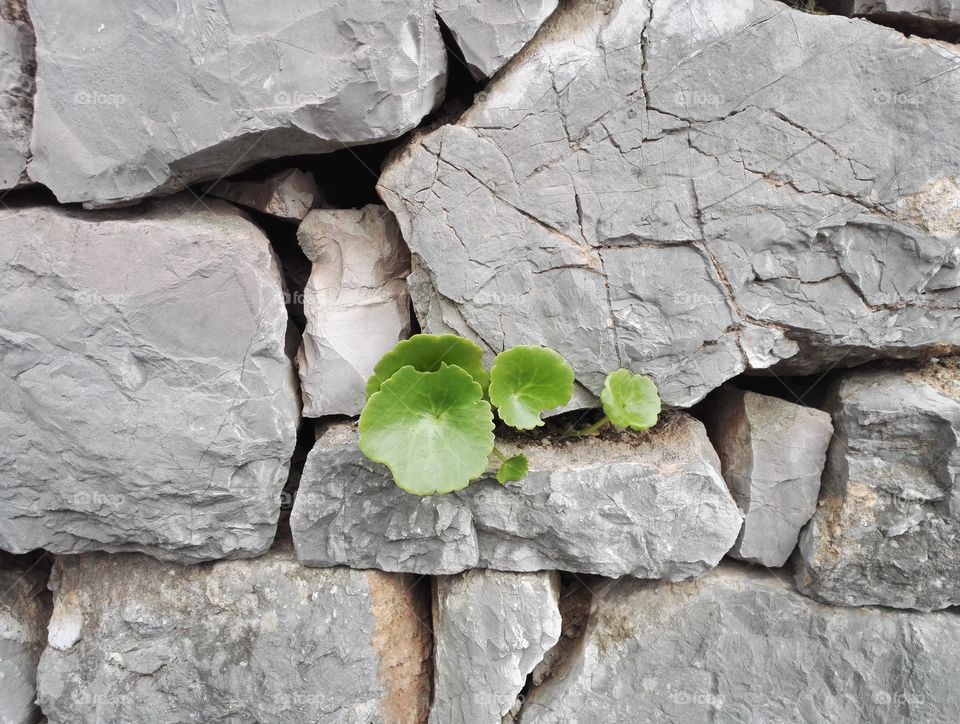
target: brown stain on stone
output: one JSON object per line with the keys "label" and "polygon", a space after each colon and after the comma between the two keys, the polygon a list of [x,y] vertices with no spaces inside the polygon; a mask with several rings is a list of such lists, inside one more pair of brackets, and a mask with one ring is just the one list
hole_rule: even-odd
{"label": "brown stain on stone", "polygon": [[379,674],[384,693],[382,712],[384,724],[420,724],[426,722],[429,712],[432,684],[432,632],[429,624],[430,618],[429,591],[418,576],[390,574],[377,571],[367,571],[371,600],[371,609],[374,621],[373,645],[379,656]]}
{"label": "brown stain on stone", "polygon": [[30,23],[25,0],[0,0],[0,17],[11,23]]}
{"label": "brown stain on stone", "polygon": [[818,508],[819,525],[821,533],[820,542],[813,559],[813,565],[818,568],[835,566],[842,559],[844,550],[850,545],[846,532],[860,528],[877,526],[875,511],[879,506],[878,493],[869,486],[856,482],[849,482],[844,496],[833,495],[822,498]]}

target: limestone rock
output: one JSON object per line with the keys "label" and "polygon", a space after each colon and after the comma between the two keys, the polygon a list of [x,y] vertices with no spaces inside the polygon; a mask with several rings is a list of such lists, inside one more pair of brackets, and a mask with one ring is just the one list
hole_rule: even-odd
{"label": "limestone rock", "polygon": [[436,0],[436,11],[459,47],[473,77],[478,80],[490,78],[531,39],[541,25],[557,8],[558,0]]}
{"label": "limestone rock", "polygon": [[559,639],[561,623],[558,601],[560,586],[559,575],[554,572],[520,574],[476,569],[456,576],[435,578],[433,615],[435,686],[430,724],[499,724],[514,705],[530,673]]}
{"label": "limestone rock", "polygon": [[88,554],[58,559],[54,574],[54,622],[69,622],[69,635],[61,635],[54,627],[39,670],[40,705],[51,722],[149,722],[176,724],[183,721],[396,723],[425,721],[429,697],[429,609],[410,577],[343,569],[319,571],[300,567],[289,550],[277,550],[258,560],[221,562],[188,568],[135,555]]}
{"label": "limestone rock", "polygon": [[956,359],[924,366],[906,373],[884,370],[851,373],[838,383],[828,404],[836,433],[829,450],[818,511],[801,536],[797,566],[797,582],[801,592],[838,605],[877,605],[928,610],[960,605],[960,373]]}
{"label": "limestone rock", "polygon": [[770,567],[783,567],[794,550],[801,530],[815,512],[827,448],[833,432],[829,413],[773,397],[726,387],[710,399],[711,407],[707,427],[720,458],[722,473],[744,517],[743,527],[736,543],[728,555]]}
{"label": "limestone rock", "polygon": [[789,583],[768,570],[726,562],[699,581],[681,584],[647,583],[629,579],[593,586],[595,594],[582,641],[553,676],[529,693],[518,720],[524,724],[569,723],[571,711],[582,722],[682,722],[686,724],[756,722],[953,722],[960,707],[960,692],[954,682],[954,665],[960,645],[960,618],[950,613],[918,614],[876,609],[843,609],[820,604],[797,594]]}
{"label": "limestone rock", "polygon": [[291,169],[258,181],[229,181],[223,180],[201,187],[207,195],[231,201],[289,222],[299,223],[317,203],[320,197],[320,193],[311,174],[295,169]]}
{"label": "limestone rock", "polygon": [[50,603],[41,566],[28,570],[0,568],[0,721],[4,724],[32,724],[40,719],[40,711],[35,707],[37,667],[46,639],[46,629],[50,614]]}
{"label": "limestone rock", "polygon": [[37,91],[30,177],[50,187],[61,202],[83,201],[87,206],[102,206],[180,190],[185,184],[221,178],[265,159],[334,151],[349,146],[396,138],[417,125],[439,102],[445,85],[446,57],[431,0],[395,3],[331,0],[306,4],[292,0],[273,1],[267,14],[259,0],[235,0],[227,4],[168,0],[144,4],[79,0],[65,13],[59,0],[28,0],[37,35]]}
{"label": "limestone rock", "polygon": [[296,232],[301,248],[312,263],[312,270],[304,291],[304,312],[307,319],[298,361],[305,416],[358,415],[363,407],[365,385],[379,359],[410,332],[410,301],[405,279],[410,270],[410,257],[392,215],[383,206],[370,205],[358,210],[313,210]]}
{"label": "limestone rock", "polygon": [[34,35],[30,22],[20,3],[3,0],[0,4],[0,189],[10,189],[29,181],[26,176],[33,108]]}
{"label": "limestone rock", "polygon": [[189,562],[263,553],[274,539],[280,499],[295,441],[298,413],[293,368],[283,349],[287,320],[279,271],[268,241],[261,231],[225,202],[179,197],[132,211],[89,213],[40,206],[0,209],[0,472],[0,548],[16,553],[42,548],[62,554],[91,550],[136,551]]}
{"label": "limestone rock", "polygon": [[607,373],[622,366],[655,376],[666,403],[686,407],[743,370],[772,368],[799,374],[881,357],[906,357],[960,348],[960,226],[960,193],[954,160],[960,152],[960,126],[954,117],[960,94],[955,50],[861,21],[799,12],[775,0],[624,0],[565,5],[455,125],[445,125],[417,137],[385,167],[378,190],[397,218],[415,259],[414,302],[425,331],[456,330],[495,352],[519,344],[543,344],[564,353],[587,388],[597,394]]}
{"label": "limestone rock", "polygon": [[[359,450],[354,425],[333,424],[319,438],[308,457],[290,521],[299,559],[309,566],[345,565],[430,574],[450,574],[476,567],[522,572],[554,569],[611,576],[681,579],[699,575],[713,567],[735,542],[742,519],[720,475],[719,462],[699,421],[678,412],[647,436],[625,435],[618,440],[590,439],[565,444],[531,443],[522,448],[529,458],[531,472],[522,483],[504,486],[491,479],[479,480],[458,493],[421,497],[406,493],[396,486],[385,467],[369,462]],[[510,455],[521,449],[503,442],[502,449]]]}

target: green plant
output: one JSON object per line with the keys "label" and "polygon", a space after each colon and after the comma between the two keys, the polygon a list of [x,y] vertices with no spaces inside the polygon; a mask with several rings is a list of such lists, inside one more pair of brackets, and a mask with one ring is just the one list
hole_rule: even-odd
{"label": "green plant", "polygon": [[[458,491],[487,472],[491,455],[500,462],[495,476],[502,485],[524,479],[529,463],[523,454],[509,458],[494,445],[494,411],[504,424],[521,431],[543,426],[542,413],[568,404],[574,389],[574,371],[559,353],[543,347],[518,346],[498,354],[488,375],[482,363],[482,349],[459,336],[420,334],[399,343],[379,361],[366,387],[367,401],[359,421],[360,449],[370,460],[387,465],[399,487],[418,496]],[[566,433],[565,437],[593,434],[608,424],[622,429],[645,430],[656,424],[661,402],[651,379],[620,369],[607,377],[601,396],[604,418],[582,429]]]}

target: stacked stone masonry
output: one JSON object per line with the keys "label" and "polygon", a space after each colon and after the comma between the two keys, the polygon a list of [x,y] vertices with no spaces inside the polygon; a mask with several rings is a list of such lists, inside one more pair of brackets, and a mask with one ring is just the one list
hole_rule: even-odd
{"label": "stacked stone masonry", "polygon": [[[453,0],[261,2],[0,0],[0,707],[0,724],[237,722],[439,724],[960,721],[960,368],[960,53],[960,6],[947,0],[783,2],[776,0]],[[573,366],[578,389],[562,420],[588,419],[608,372],[624,367],[655,379],[666,407],[653,430],[567,439],[537,431],[502,440],[502,452],[529,457],[528,478],[502,486],[490,475],[455,493],[418,498],[359,451],[357,422],[376,361],[415,331],[461,334],[479,344],[488,363],[502,349],[528,343],[556,348]]]}

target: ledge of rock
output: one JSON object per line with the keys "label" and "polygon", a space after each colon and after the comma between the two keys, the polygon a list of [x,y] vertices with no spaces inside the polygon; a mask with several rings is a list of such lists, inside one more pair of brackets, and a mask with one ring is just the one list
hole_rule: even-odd
{"label": "ledge of rock", "polygon": [[274,537],[282,489],[295,442],[298,411],[293,368],[283,349],[287,321],[280,274],[268,241],[256,227],[226,203],[179,197],[136,210],[92,213],[38,206],[0,210],[0,381],[0,427],[7,432],[0,443],[0,548],[20,554],[40,547],[60,554],[92,550],[144,552],[185,562],[256,555],[268,549]]}
{"label": "ledge of rock", "polygon": [[423,497],[408,494],[395,485],[385,467],[369,462],[358,449],[355,425],[333,424],[318,439],[307,459],[290,521],[298,556],[304,564],[324,567],[337,565],[428,574],[451,574],[475,567],[512,571],[562,570],[611,576],[680,579],[697,576],[712,568],[734,544],[742,519],[719,471],[719,462],[701,424],[684,413],[674,413],[648,436],[626,435],[617,440],[595,439],[553,444],[502,445],[509,455],[520,449],[529,457],[530,473],[522,483],[504,486],[491,479],[479,480],[458,493]]}
{"label": "ledge of rock", "polygon": [[288,550],[278,550],[258,559],[185,567],[135,555],[86,554],[58,559],[53,573],[54,614],[39,673],[40,704],[51,723],[89,721],[178,724],[188,717],[200,721],[275,722],[422,722],[426,719],[430,688],[429,605],[410,577],[341,568],[323,571],[301,567]]}
{"label": "ledge of rock", "polygon": [[46,639],[46,627],[51,615],[49,595],[46,590],[46,568],[36,565],[33,569],[0,568],[0,721],[4,724],[32,724],[39,720],[39,710],[35,707],[37,667]]}
{"label": "ledge of rock", "polygon": [[530,674],[560,637],[561,619],[558,603],[560,581],[557,572],[513,573],[476,569],[456,576],[436,578],[434,586],[433,626],[435,645],[435,685],[430,724],[500,724],[513,707]]}
{"label": "ledge of rock", "polygon": [[641,582],[629,578],[593,586],[593,601],[580,642],[544,683],[529,692],[518,720],[523,724],[567,723],[573,711],[580,722],[624,721],[623,712],[629,712],[629,721],[723,722],[810,722],[953,721],[960,706],[960,692],[954,684],[954,665],[960,644],[960,617],[947,613],[921,615],[878,609],[844,609],[819,604],[795,592],[790,584],[771,571],[727,562],[696,582],[677,584]]}
{"label": "ledge of rock", "polygon": [[79,0],[65,13],[59,0],[29,0],[37,38],[37,84],[30,178],[49,187],[60,201],[102,206],[180,190],[186,184],[227,176],[264,159],[328,151],[395,138],[412,129],[440,102],[445,84],[447,60],[431,0],[386,3],[369,0],[327,0],[306,4],[287,0],[271,3],[269,13],[257,0],[235,0],[227,4],[165,1],[147,5]]}
{"label": "ledge of rock", "polygon": [[951,359],[906,371],[877,370],[851,373],[838,382],[828,404],[836,432],[829,449],[818,511],[801,536],[797,560],[797,583],[802,592],[836,605],[874,605],[929,610],[960,605],[960,374],[960,361]]}
{"label": "ledge of rock", "polygon": [[222,180],[201,187],[203,194],[227,200],[291,223],[300,223],[321,199],[321,194],[311,174],[295,169],[290,169],[258,181],[230,181]]}
{"label": "ledge of rock", "polygon": [[297,359],[302,393],[304,416],[359,415],[365,402],[365,385],[380,358],[409,334],[411,325],[410,299],[405,280],[410,271],[410,258],[392,214],[383,206],[369,205],[361,209],[312,210],[298,229],[297,238],[304,253],[313,264],[304,292],[304,310],[306,325]]}
{"label": "ledge of rock", "polygon": [[936,36],[942,33],[952,31],[951,39],[957,39],[960,31],[960,0],[824,0],[823,6],[832,11],[847,15],[860,16],[886,24],[894,25],[900,29],[922,35],[931,35]]}
{"label": "ledge of rock", "polygon": [[833,432],[829,413],[776,398],[726,386],[710,399],[710,412],[707,427],[721,461],[722,473],[744,517],[743,527],[735,545],[728,555],[775,569],[785,564],[796,547],[800,531],[815,513],[827,449]]}
{"label": "ledge of rock", "polygon": [[494,353],[518,344],[542,344],[564,353],[587,388],[597,394],[607,373],[624,366],[654,376],[668,405],[688,406],[742,371],[771,368],[802,374],[881,357],[909,357],[960,348],[960,195],[955,160],[960,154],[960,127],[954,116],[960,97],[955,49],[865,22],[800,12],[774,0],[624,0],[610,3],[572,3],[554,15],[459,121],[418,136],[384,168],[378,189],[397,218],[415,259],[413,299],[426,332],[460,332]]}

